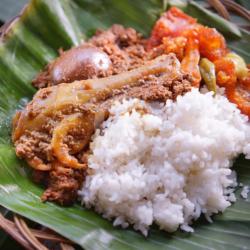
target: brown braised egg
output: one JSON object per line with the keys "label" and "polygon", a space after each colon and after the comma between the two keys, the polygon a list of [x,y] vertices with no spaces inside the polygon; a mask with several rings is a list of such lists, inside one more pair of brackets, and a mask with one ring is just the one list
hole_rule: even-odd
{"label": "brown braised egg", "polygon": [[51,85],[53,85],[64,82],[66,83],[78,80],[93,78],[93,76],[105,76],[110,67],[111,62],[108,55],[106,53],[95,47],[88,47],[80,46],[63,53],[59,58],[55,60],[51,68],[50,74],[51,78]]}
{"label": "brown braised egg", "polygon": [[112,63],[108,55],[100,49],[96,47],[89,45],[84,44],[77,47],[72,48],[68,51],[62,52],[60,56],[46,66],[44,71],[40,72],[32,82],[33,86],[37,88],[42,88],[55,85],[62,83],[69,83],[78,80],[82,80],[96,78],[100,78],[108,76],[112,70]]}

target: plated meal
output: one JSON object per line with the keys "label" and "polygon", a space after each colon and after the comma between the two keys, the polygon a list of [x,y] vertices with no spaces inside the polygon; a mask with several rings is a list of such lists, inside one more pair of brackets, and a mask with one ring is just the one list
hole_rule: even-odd
{"label": "plated meal", "polygon": [[223,211],[235,201],[234,189],[237,185],[237,176],[231,168],[234,160],[239,154],[244,154],[246,158],[250,158],[250,126],[248,120],[250,116],[250,75],[248,65],[239,55],[229,49],[223,36],[217,30],[202,25],[176,7],[172,7],[160,17],[153,27],[150,37],[146,38],[132,28],[115,24],[106,30],[98,30],[94,36],[82,44],[67,51],[60,51],[59,57],[52,61],[35,78],[32,83],[37,89],[37,93],[24,109],[17,111],[13,119],[12,140],[15,146],[16,155],[26,161],[31,168],[33,181],[44,186],[45,190],[41,198],[44,202],[51,201],[67,207],[78,201],[87,208],[91,208],[113,222],[114,226],[126,227],[130,226],[147,236],[150,226],[154,223],[167,232],[174,232],[179,228],[185,231],[192,232],[191,224],[203,214],[210,222],[212,215]]}

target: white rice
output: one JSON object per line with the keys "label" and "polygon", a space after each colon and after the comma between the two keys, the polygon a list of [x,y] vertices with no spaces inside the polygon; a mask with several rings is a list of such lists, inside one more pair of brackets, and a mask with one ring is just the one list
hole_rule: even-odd
{"label": "white rice", "polygon": [[248,197],[248,194],[250,190],[250,187],[248,186],[243,186],[241,193],[241,197],[245,199],[249,198]]}
{"label": "white rice", "polygon": [[[212,214],[225,210],[235,199],[233,189],[235,182],[231,169],[233,159],[242,152],[250,156],[250,130],[247,117],[241,114],[234,104],[230,103],[224,96],[218,95],[214,98],[211,93],[200,94],[198,90],[194,89],[182,97],[178,97],[176,102],[168,101],[166,105],[154,104],[149,105],[140,100],[134,99],[115,104],[111,109],[111,116],[103,125],[102,131],[97,131],[90,146],[91,154],[88,161],[90,172],[79,195],[84,205],[88,207],[93,207],[106,218],[114,220],[113,225],[125,227],[132,225],[136,229],[147,235],[150,225],[155,222],[161,229],[172,232],[180,228],[186,231],[193,231],[189,225],[203,213],[209,219]],[[147,109],[148,113],[141,112],[142,108]]]}

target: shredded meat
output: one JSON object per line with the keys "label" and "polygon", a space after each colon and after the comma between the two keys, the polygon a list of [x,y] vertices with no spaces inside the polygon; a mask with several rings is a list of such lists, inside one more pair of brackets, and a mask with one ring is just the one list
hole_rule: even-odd
{"label": "shredded meat", "polygon": [[109,56],[112,63],[112,69],[109,74],[117,74],[140,66],[146,62],[144,61],[151,59],[145,49],[145,41],[140,34],[136,32],[133,28],[127,28],[127,29],[120,25],[114,25],[106,31],[99,30],[94,37],[90,39],[89,43],[101,49]]}
{"label": "shredded meat", "polygon": [[[47,116],[46,120],[39,129],[24,130],[21,136],[17,139],[13,139],[16,147],[16,154],[27,161],[31,167],[39,165],[41,170],[33,169],[33,178],[35,182],[43,184],[46,188],[42,198],[43,201],[53,201],[63,205],[67,205],[71,204],[76,200],[77,192],[84,180],[85,176],[85,170],[69,168],[63,164],[59,164],[51,145],[51,141],[56,127],[63,121],[69,117],[73,119],[73,115],[78,115],[85,118],[89,117],[101,110],[107,111],[115,100],[120,100],[130,97],[138,98],[150,102],[164,102],[169,99],[175,100],[177,96],[182,95],[191,89],[192,83],[192,78],[188,75],[180,72],[173,78],[169,79],[169,74],[160,73],[142,76],[135,84],[122,87],[118,89],[104,89],[98,93],[98,98],[94,97],[89,100],[87,104],[68,104],[59,110],[55,110],[52,114]],[[94,52],[100,53],[100,51],[106,54],[111,62],[106,69],[94,70],[86,66],[86,62],[78,61],[75,65],[76,68],[64,68],[71,56],[75,58],[77,50],[79,53],[79,47],[71,49],[70,52],[63,52],[61,56],[53,62],[46,66],[45,70],[37,76],[33,83],[35,87],[42,88],[37,94],[35,98],[27,105],[28,119],[32,119],[39,116],[42,111],[43,106],[38,106],[54,94],[52,88],[60,87],[60,85],[49,88],[44,88],[45,87],[58,84],[61,82],[70,82],[75,80],[109,76],[130,70],[138,67],[154,57],[153,53],[146,53],[142,37],[134,29],[130,28],[126,29],[119,25],[113,25],[108,31],[97,31],[96,35],[80,48],[98,48]],[[71,129],[63,139],[63,146],[82,166],[86,166],[87,162],[85,151],[88,150],[88,145],[82,147],[81,142],[89,139],[93,132],[93,128],[85,126],[87,130],[82,127],[76,127]],[[177,60],[174,55],[170,55],[168,59],[170,67],[174,67]],[[18,119],[23,115],[19,111],[14,119],[13,127],[17,127]],[[63,70],[57,69],[60,74],[56,80],[54,69],[59,66],[62,65]],[[107,119],[107,112],[100,112],[102,116],[100,120]],[[86,67],[79,71],[75,70],[78,67]],[[79,152],[79,146],[82,150]],[[66,56],[67,60],[63,61]],[[66,84],[62,86],[70,86]],[[65,91],[65,87],[61,88]],[[90,61],[87,62],[88,66]]]}
{"label": "shredded meat", "polygon": [[48,187],[42,196],[42,201],[56,201],[58,204],[63,205],[70,205],[76,200],[77,196],[77,190],[79,190],[82,184],[85,177],[85,171],[81,170],[75,170],[68,168],[60,167],[58,167],[50,171],[48,181]]}
{"label": "shredded meat", "polygon": [[27,131],[20,139],[17,145],[16,146],[16,152],[17,156],[22,157],[25,155],[26,158],[31,159],[35,157],[35,156],[43,159],[46,161],[50,161],[51,159],[50,144],[51,138],[50,134],[45,132],[46,131]]}
{"label": "shredded meat", "polygon": [[158,77],[154,75],[151,75],[145,79],[140,80],[141,85],[133,88],[129,88],[126,92],[125,95],[127,96],[136,98],[141,99],[148,102],[153,102],[157,101],[160,102],[164,102],[169,99],[174,100],[175,100],[177,96],[185,94],[187,91],[191,90],[191,86],[190,83],[192,82],[192,78],[188,75],[183,74],[185,75],[179,75],[176,79],[172,80],[167,79],[165,75]]}

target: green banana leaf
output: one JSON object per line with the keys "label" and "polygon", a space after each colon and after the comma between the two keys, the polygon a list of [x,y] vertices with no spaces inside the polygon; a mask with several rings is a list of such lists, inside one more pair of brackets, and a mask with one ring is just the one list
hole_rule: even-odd
{"label": "green banana leaf", "polygon": [[[179,231],[173,234],[168,234],[153,227],[147,239],[131,229],[114,228],[111,222],[104,219],[99,215],[76,204],[71,207],[61,207],[49,202],[42,204],[39,197],[43,190],[32,182],[27,171],[25,171],[25,163],[16,158],[13,146],[10,139],[11,133],[10,125],[12,116],[15,111],[25,105],[35,92],[30,83],[32,79],[43,66],[57,56],[59,47],[66,49],[78,44],[85,39],[92,35],[96,28],[106,28],[115,23],[120,23],[127,26],[132,26],[147,36],[153,24],[163,11],[171,5],[177,5],[203,23],[217,28],[225,35],[230,46],[250,62],[250,34],[237,28],[237,26],[226,21],[201,7],[195,2],[152,0],[143,1],[135,0],[32,0],[19,19],[12,26],[0,43],[0,205],[52,229],[75,242],[85,249],[118,249],[122,250],[131,249],[181,249],[250,249],[250,199],[243,200],[240,196],[240,188],[236,191],[237,197],[237,202],[227,209],[223,215],[219,214],[213,217],[214,223],[210,224],[204,218],[194,223],[195,232],[192,234]],[[245,185],[250,185],[250,163],[241,156],[234,165],[239,181]]]}

